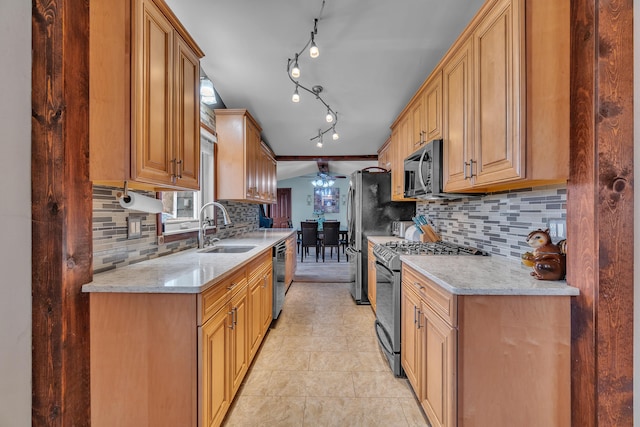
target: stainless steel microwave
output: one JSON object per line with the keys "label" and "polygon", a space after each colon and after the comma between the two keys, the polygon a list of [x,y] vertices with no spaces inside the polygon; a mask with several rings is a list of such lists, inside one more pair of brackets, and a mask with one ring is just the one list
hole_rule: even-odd
{"label": "stainless steel microwave", "polygon": [[404,162],[404,196],[408,198],[421,198],[442,193],[442,140],[433,140],[406,158]]}
{"label": "stainless steel microwave", "polygon": [[424,146],[406,158],[404,162],[404,196],[408,198],[416,198],[429,200],[458,199],[468,197],[473,197],[472,195],[448,193],[443,192],[443,140],[439,139],[430,141]]}

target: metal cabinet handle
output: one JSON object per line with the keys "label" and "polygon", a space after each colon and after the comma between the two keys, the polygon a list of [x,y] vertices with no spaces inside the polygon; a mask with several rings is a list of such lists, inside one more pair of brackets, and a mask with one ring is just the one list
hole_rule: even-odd
{"label": "metal cabinet handle", "polygon": [[421,324],[420,320],[422,316],[421,315],[421,311],[419,308],[417,311],[418,318],[417,316],[417,329],[421,329]]}
{"label": "metal cabinet handle", "polygon": [[473,169],[473,164],[476,163],[477,165],[477,161],[473,160],[472,159],[469,163],[470,167],[470,178],[471,178],[478,175],[476,174],[478,173],[474,174]]}
{"label": "metal cabinet handle", "polygon": [[177,169],[177,178],[182,178],[182,160],[178,160],[176,161]]}
{"label": "metal cabinet handle", "polygon": [[176,171],[176,167],[177,169],[176,163],[176,159],[174,158],[170,160],[171,165],[172,163],[171,170],[171,180],[174,184],[176,181],[177,176]]}
{"label": "metal cabinet handle", "polygon": [[469,178],[467,175],[467,166],[471,166],[469,165],[471,164],[463,161],[463,172],[464,176],[463,177],[465,180]]}
{"label": "metal cabinet handle", "polygon": [[234,326],[233,317],[233,309],[227,313],[229,314],[227,315],[231,315],[232,320],[231,321],[231,325],[230,323],[229,328],[233,330],[235,325]]}
{"label": "metal cabinet handle", "polygon": [[414,324],[418,323],[417,322],[417,308],[414,304]]}

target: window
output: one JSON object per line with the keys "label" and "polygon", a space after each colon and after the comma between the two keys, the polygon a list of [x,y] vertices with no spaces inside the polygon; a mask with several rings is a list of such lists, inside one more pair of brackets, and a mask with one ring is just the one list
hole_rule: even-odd
{"label": "window", "polygon": [[163,213],[161,214],[162,234],[167,235],[189,232],[198,230],[199,222],[199,210],[202,205],[214,200],[214,143],[215,137],[205,129],[201,129],[201,163],[200,184],[201,190],[196,192],[190,191],[162,192],[161,197],[163,204]]}

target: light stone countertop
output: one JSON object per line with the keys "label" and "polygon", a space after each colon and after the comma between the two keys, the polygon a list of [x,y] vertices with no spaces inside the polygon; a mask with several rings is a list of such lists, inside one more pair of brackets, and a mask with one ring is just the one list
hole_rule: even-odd
{"label": "light stone countertop", "polygon": [[216,242],[216,246],[240,246],[255,245],[255,249],[242,253],[200,253],[198,249],[192,249],[134,264],[94,275],[93,281],[81,287],[83,292],[140,293],[200,293],[213,285],[227,273],[248,262],[254,257],[295,233],[295,229],[265,229],[243,234],[236,238],[229,238]]}
{"label": "light stone countertop", "polygon": [[459,295],[562,295],[566,296],[579,295],[579,289],[567,285],[566,281],[552,281],[538,280],[529,275],[532,269],[521,264],[498,256],[436,256],[402,255],[401,261],[451,293]]}
{"label": "light stone countertop", "polygon": [[[440,255],[435,256],[423,255],[401,255],[401,261],[411,267],[449,292],[459,295],[579,295],[579,289],[567,285],[566,281],[551,281],[537,280],[530,275],[531,268],[499,256],[470,256]],[[395,240],[400,241],[405,239],[391,236],[368,236],[368,240],[376,244],[381,244]]]}

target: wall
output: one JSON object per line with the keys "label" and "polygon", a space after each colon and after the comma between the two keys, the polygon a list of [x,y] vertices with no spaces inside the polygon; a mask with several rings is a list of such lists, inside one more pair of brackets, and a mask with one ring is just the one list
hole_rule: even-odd
{"label": "wall", "polygon": [[[519,263],[521,254],[532,249],[524,241],[530,231],[540,228],[546,229],[548,219],[566,219],[566,185],[543,187],[486,195],[476,199],[466,199],[455,201],[417,202],[416,213],[427,216],[434,221],[437,230],[445,240],[486,250],[494,256],[502,256]],[[554,239],[554,244],[559,239]]]}
{"label": "wall", "polygon": [[0,198],[2,205],[0,212],[0,221],[3,225],[0,249],[0,269],[2,276],[0,283],[0,426],[31,426],[31,157],[31,130],[30,126],[31,106],[31,2],[19,1],[1,1],[0,6],[0,55],[3,59],[0,63],[0,127],[2,134],[0,145],[0,157],[3,161],[3,175],[10,178],[0,189]]}
{"label": "wall", "polygon": [[[291,188],[292,200],[292,223],[294,228],[300,228],[300,222],[309,219],[316,218],[313,214],[314,207],[313,202],[314,187],[311,184],[312,177],[299,177],[278,181],[278,188]],[[333,214],[326,214],[324,219],[336,219],[341,222],[341,226],[346,226],[346,203],[342,204],[342,199],[346,201],[349,188],[349,178],[338,178],[333,186],[340,189],[340,212]],[[310,206],[307,201],[308,196],[312,197]]]}
{"label": "wall", "polygon": [[[94,274],[146,260],[166,255],[183,250],[197,247],[197,238],[192,238],[158,245],[156,221],[156,215],[123,209],[117,201],[116,193],[122,189],[102,186],[94,186],[93,193],[93,262]],[[215,236],[224,239],[257,229],[258,225],[258,205],[243,203],[221,201],[227,208],[232,224],[224,226],[221,213],[217,210],[219,228]],[[135,239],[127,240],[127,219],[131,216],[139,216],[142,220],[142,237]],[[144,192],[145,195],[153,197],[154,193]]]}

